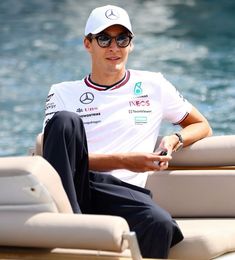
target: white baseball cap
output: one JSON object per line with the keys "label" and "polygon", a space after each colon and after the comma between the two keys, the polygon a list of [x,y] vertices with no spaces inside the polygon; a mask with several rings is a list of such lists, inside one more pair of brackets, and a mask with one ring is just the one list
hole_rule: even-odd
{"label": "white baseball cap", "polygon": [[116,24],[124,26],[126,28],[133,34],[132,29],[132,28],[128,14],[124,9],[116,6],[110,5],[105,5],[107,6],[98,7],[93,10],[88,18],[85,29],[85,36],[86,36],[91,33],[92,34],[96,34],[111,26]]}

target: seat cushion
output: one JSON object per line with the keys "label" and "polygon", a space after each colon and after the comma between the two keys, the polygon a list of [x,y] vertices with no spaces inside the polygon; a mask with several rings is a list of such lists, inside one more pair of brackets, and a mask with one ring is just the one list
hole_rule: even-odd
{"label": "seat cushion", "polygon": [[128,224],[125,219],[117,216],[113,216],[81,214],[75,214],[47,212],[42,213],[20,212],[13,212],[10,210],[0,211],[0,246],[12,246],[50,248],[54,248],[59,247],[63,248],[80,249],[101,250],[105,250],[117,252],[121,252],[128,247],[127,241],[123,239],[123,234],[127,234],[130,232]]}
{"label": "seat cushion", "polygon": [[200,260],[211,259],[219,256],[225,253],[230,252],[235,250],[235,219],[230,218],[218,219],[199,219],[201,218],[195,219],[189,218],[187,219],[176,219],[184,235],[184,240],[172,248],[171,247],[169,258],[176,259],[181,259]]}

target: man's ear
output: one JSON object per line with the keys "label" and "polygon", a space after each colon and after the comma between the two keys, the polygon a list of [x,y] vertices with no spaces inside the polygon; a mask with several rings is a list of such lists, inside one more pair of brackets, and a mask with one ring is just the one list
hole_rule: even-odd
{"label": "man's ear", "polygon": [[133,51],[134,47],[134,43],[132,41],[130,44],[129,54],[130,53]]}
{"label": "man's ear", "polygon": [[83,44],[84,42],[84,46],[89,53],[91,48],[91,43],[89,39],[85,37],[84,36]]}

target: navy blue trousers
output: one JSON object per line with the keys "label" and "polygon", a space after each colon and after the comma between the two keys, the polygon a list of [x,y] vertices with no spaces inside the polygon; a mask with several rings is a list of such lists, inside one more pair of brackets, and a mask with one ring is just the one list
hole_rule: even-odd
{"label": "navy blue trousers", "polygon": [[126,183],[113,176],[89,171],[88,158],[88,150],[85,130],[82,121],[78,115],[71,112],[64,111],[57,112],[47,124],[44,133],[43,156],[58,172],[74,212],[75,213],[103,214],[120,216],[126,219],[131,230],[136,232],[142,256],[146,258],[167,258],[171,247],[182,240],[183,236],[177,224],[165,210],[160,207],[153,201],[149,190]]}

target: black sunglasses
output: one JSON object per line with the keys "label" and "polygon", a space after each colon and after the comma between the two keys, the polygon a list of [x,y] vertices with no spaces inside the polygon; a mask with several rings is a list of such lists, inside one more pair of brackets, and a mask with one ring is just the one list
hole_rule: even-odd
{"label": "black sunglasses", "polygon": [[98,44],[101,48],[105,48],[110,46],[113,38],[114,40],[115,38],[116,43],[118,47],[123,48],[127,47],[130,43],[133,37],[132,35],[125,33],[119,35],[114,37],[111,37],[110,35],[103,33],[101,33],[96,35],[92,35],[88,38],[92,39],[96,39]]}

